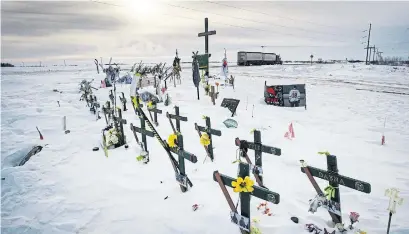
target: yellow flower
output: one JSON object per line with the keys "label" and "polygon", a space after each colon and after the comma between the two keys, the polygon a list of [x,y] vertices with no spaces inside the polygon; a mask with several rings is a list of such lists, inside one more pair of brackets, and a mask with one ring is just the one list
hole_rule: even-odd
{"label": "yellow flower", "polygon": [[208,134],[207,133],[203,133],[201,137],[200,138],[200,143],[205,146],[211,145],[210,144],[210,139]]}
{"label": "yellow flower", "polygon": [[254,186],[254,181],[249,178],[251,177],[247,176],[244,179],[240,177],[237,178],[237,180],[232,182],[232,186],[234,187],[234,192],[252,192],[254,191],[253,184]]}
{"label": "yellow flower", "polygon": [[153,109],[154,107],[153,103],[151,102],[153,101],[149,101],[147,104],[147,106],[149,109]]}
{"label": "yellow flower", "polygon": [[177,135],[173,134],[171,134],[168,138],[168,142],[167,142],[170,148],[171,146],[172,148],[178,146],[176,145]]}

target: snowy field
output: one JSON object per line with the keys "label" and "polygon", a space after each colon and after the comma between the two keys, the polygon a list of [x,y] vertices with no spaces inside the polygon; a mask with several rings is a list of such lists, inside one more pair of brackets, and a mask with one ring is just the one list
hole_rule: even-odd
{"label": "snowy field", "polygon": [[[125,131],[129,148],[122,147],[110,151],[107,159],[102,150],[94,152],[92,148],[100,145],[101,129],[105,127],[104,119],[96,121],[84,102],[79,101],[78,85],[81,80],[95,78],[94,86],[98,87],[103,74],[96,75],[95,67],[3,68],[1,79],[1,194],[1,233],[44,233],[48,234],[83,233],[102,234],[106,233],[171,234],[222,234],[239,233],[239,228],[230,222],[229,207],[218,184],[212,180],[213,170],[236,178],[238,165],[232,163],[236,158],[235,136],[253,142],[252,129],[260,129],[263,144],[283,149],[281,157],[263,154],[264,178],[267,188],[281,195],[281,202],[277,205],[269,204],[274,215],[266,216],[256,209],[261,200],[252,197],[251,204],[252,218],[260,218],[259,226],[263,234],[288,234],[305,233],[304,224],[313,223],[322,228],[328,228],[327,222],[331,218],[323,208],[314,214],[308,212],[309,200],[315,197],[315,192],[306,175],[300,172],[299,160],[304,159],[309,165],[326,169],[326,158],[316,153],[327,150],[337,156],[340,174],[368,182],[372,185],[372,193],[366,194],[344,187],[340,187],[343,219],[347,225],[350,211],[360,212],[361,217],[356,226],[370,234],[386,233],[388,218],[388,199],[384,194],[385,189],[392,187],[400,189],[404,202],[392,219],[391,234],[409,233],[409,105],[409,68],[338,64],[334,65],[294,66],[230,67],[230,73],[236,76],[236,89],[222,87],[215,107],[201,89],[201,100],[197,101],[190,68],[182,71],[182,85],[175,87],[168,85],[173,102],[171,106],[157,105],[165,112],[159,116],[158,132],[166,139],[171,133],[171,127],[164,114],[168,111],[174,113],[173,106],[178,104],[182,116],[188,116],[188,122],[181,123],[185,149],[198,156],[196,165],[186,161],[186,171],[194,186],[183,194],[174,178],[174,172],[165,152],[155,138],[147,138],[151,162],[145,166],[135,160],[140,151],[129,128],[129,122],[139,127],[139,121],[132,109],[123,113],[128,122]],[[308,108],[283,108],[266,105],[263,100],[264,81],[269,85],[306,83]],[[212,127],[222,131],[222,136],[213,138],[215,162],[203,161],[206,155],[193,124],[205,125],[202,115],[211,117]],[[236,98],[241,100],[234,118],[239,124],[238,129],[227,129],[222,122],[230,116],[230,111],[219,106],[223,98]],[[24,166],[14,167],[15,163],[35,144],[50,144],[29,160]],[[108,89],[101,89],[94,92],[100,102],[108,101]],[[296,138],[291,141],[283,137],[292,121]],[[67,127],[72,133],[65,135],[62,128],[62,116],[67,116]],[[129,96],[129,85],[119,85],[117,91]],[[385,116],[387,120],[385,132],[386,145],[380,146]],[[239,195],[227,188],[235,203]],[[45,140],[40,142],[36,126],[41,130]],[[316,179],[323,189],[328,184],[325,180]],[[301,221],[297,225],[289,219],[296,215]],[[198,211],[192,211],[192,204],[200,204]],[[248,154],[254,161],[254,151]],[[215,67],[210,73],[220,72]],[[407,93],[405,95],[384,92]],[[62,90],[61,94],[52,89]]]}

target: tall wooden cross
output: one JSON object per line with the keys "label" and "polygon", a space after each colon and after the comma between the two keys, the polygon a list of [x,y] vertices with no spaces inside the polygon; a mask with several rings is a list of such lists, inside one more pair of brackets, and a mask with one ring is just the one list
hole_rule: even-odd
{"label": "tall wooden cross", "polygon": [[[366,182],[358,180],[338,174],[337,159],[335,155],[326,154],[327,160],[327,171],[315,167],[309,166],[301,159],[302,164],[301,171],[307,175],[309,179],[319,196],[324,196],[324,194],[318,185],[313,177],[317,177],[329,181],[329,185],[335,189],[334,194],[330,200],[334,202],[339,204],[339,214],[341,211],[340,192],[339,187],[340,185],[354,189],[364,193],[371,193],[371,185]],[[342,223],[342,216],[329,212],[332,219],[335,224]]]}
{"label": "tall wooden cross", "polygon": [[[262,152],[278,156],[282,155],[281,154],[281,150],[282,149],[264,145],[261,142],[261,135],[260,131],[256,130],[254,132],[254,142],[248,142],[244,140],[240,140],[239,138],[236,138],[235,142],[236,146],[239,146],[243,157],[246,159],[247,163],[253,167],[252,171],[255,177],[257,182],[260,186],[264,187],[262,173],[263,175],[262,164]],[[251,149],[255,151],[255,165],[253,165],[250,159],[247,154],[248,149]]]}
{"label": "tall wooden cross", "polygon": [[[242,233],[249,234],[251,229],[250,202],[250,197],[253,196],[263,200],[268,201],[274,204],[278,204],[280,201],[280,195],[265,188],[254,185],[253,187],[254,191],[250,193],[246,192],[241,192],[239,197],[240,201],[240,211],[241,215],[238,215],[238,211],[231,198],[225,186],[232,187],[233,189],[232,182],[237,179],[221,174],[217,171],[214,171],[213,176],[213,180],[219,183],[219,185],[230,207],[231,211],[234,216],[232,217],[232,221],[240,227]],[[239,168],[239,172],[238,177],[244,178],[249,175],[250,168],[249,164],[240,163]],[[241,220],[237,221],[239,217]],[[233,218],[236,217],[236,219]]]}
{"label": "tall wooden cross", "polygon": [[[205,54],[209,56],[209,41],[208,36],[217,34],[215,30],[209,31],[208,30],[208,18],[205,18],[205,31],[201,33],[198,33],[198,37],[205,37]],[[207,64],[206,72],[209,72],[209,64]]]}

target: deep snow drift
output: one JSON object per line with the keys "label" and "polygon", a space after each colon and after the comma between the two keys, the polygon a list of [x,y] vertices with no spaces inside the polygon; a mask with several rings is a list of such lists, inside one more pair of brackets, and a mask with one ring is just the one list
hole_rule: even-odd
{"label": "deep snow drift", "polygon": [[[140,150],[129,128],[129,122],[139,127],[139,120],[132,109],[123,113],[128,122],[125,128],[129,149],[123,147],[109,151],[109,158],[105,157],[102,150],[93,153],[92,148],[99,145],[104,119],[97,121],[83,102],[79,101],[78,85],[81,80],[95,78],[94,85],[98,86],[103,74],[97,75],[93,66],[70,68],[4,68],[2,72],[1,122],[2,202],[2,233],[155,233],[159,234],[180,233],[239,233],[239,228],[230,222],[229,207],[218,185],[212,178],[213,171],[217,170],[226,175],[236,178],[238,164],[232,164],[236,156],[235,137],[252,141],[254,136],[249,132],[255,128],[261,130],[262,143],[283,149],[281,157],[263,154],[265,186],[281,195],[281,204],[270,206],[274,215],[268,218],[256,209],[261,200],[252,197],[251,206],[252,218],[259,217],[261,233],[293,234],[305,232],[303,224],[313,223],[324,229],[330,217],[323,208],[314,214],[308,213],[308,200],[315,196],[315,192],[307,178],[300,170],[299,160],[304,159],[309,165],[325,169],[327,160],[316,152],[327,150],[337,156],[340,174],[372,183],[372,194],[366,194],[341,186],[342,211],[344,222],[348,223],[348,212],[355,211],[362,215],[356,227],[371,233],[385,233],[388,219],[388,198],[384,196],[385,189],[392,187],[400,189],[404,202],[392,219],[391,233],[409,233],[409,171],[409,96],[383,92],[409,93],[409,68],[395,68],[383,66],[343,65],[230,67],[230,73],[236,76],[236,89],[222,87],[215,107],[201,89],[201,101],[196,100],[196,90],[193,86],[190,67],[182,71],[182,85],[168,87],[173,102],[171,106],[157,105],[165,112],[159,116],[158,132],[167,139],[172,130],[165,116],[166,111],[174,114],[173,106],[178,104],[182,116],[188,116],[188,122],[180,123],[186,150],[198,156],[197,164],[186,162],[186,171],[194,186],[186,193],[182,193],[174,177],[174,172],[164,150],[154,138],[147,138],[151,157],[148,165],[139,164],[136,159]],[[263,101],[264,81],[269,85],[279,84],[306,83],[308,110],[266,106]],[[222,131],[222,136],[213,138],[215,162],[203,161],[206,155],[193,124],[205,125],[202,115],[210,116],[213,127]],[[222,123],[231,113],[219,105],[224,97],[241,99],[235,118],[239,125],[238,129],[227,129]],[[14,168],[12,163],[34,144],[50,144],[23,166]],[[292,121],[297,138],[291,141],[282,137]],[[108,89],[101,89],[94,92],[101,102],[108,100]],[[380,146],[384,117],[387,117],[385,146]],[[65,135],[62,128],[62,116],[67,116],[67,127],[72,133]],[[118,94],[123,91],[129,97],[129,85],[118,85]],[[290,219],[291,215],[300,217],[300,224],[294,224]],[[36,126],[41,130],[45,139],[40,142]],[[236,203],[238,195],[227,189]],[[192,204],[200,204],[198,211],[192,211]],[[328,183],[317,178],[322,188]],[[220,69],[215,67],[210,73],[219,73]],[[250,158],[254,158],[254,152],[249,153]],[[254,119],[251,113],[254,105]]]}

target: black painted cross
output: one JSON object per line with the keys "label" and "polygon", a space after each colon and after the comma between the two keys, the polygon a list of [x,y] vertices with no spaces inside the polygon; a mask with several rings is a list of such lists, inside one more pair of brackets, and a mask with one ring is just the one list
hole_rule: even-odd
{"label": "black painted cross", "polygon": [[[209,53],[209,38],[207,38],[211,35],[215,35],[216,34],[216,30],[208,31],[208,18],[205,18],[205,31],[201,33],[198,33],[198,37],[205,37],[205,54],[210,56]],[[206,72],[208,73],[209,71],[209,64],[207,64]]]}
{"label": "black painted cross", "polygon": [[[201,132],[206,132],[209,137],[210,143],[208,146],[204,146],[205,150],[207,154],[211,160],[212,162],[214,159],[213,149],[212,140],[212,135],[221,136],[221,131],[219,130],[213,129],[211,128],[211,124],[210,117],[206,116],[205,117],[206,123],[206,127],[198,126],[196,122],[195,125],[195,129],[198,131],[199,137],[203,137],[202,136]],[[207,156],[205,159],[206,160]]]}
{"label": "black painted cross", "polygon": [[113,119],[115,127],[115,128],[120,130],[121,136],[119,140],[119,144],[120,146],[124,145],[126,141],[124,131],[123,124],[125,124],[127,123],[126,119],[123,119],[122,114],[122,112],[120,108],[118,108],[117,113],[118,113],[118,117],[114,115],[113,114]]}
{"label": "black painted cross", "polygon": [[119,97],[119,98],[123,105],[123,111],[127,111],[126,102],[127,102],[123,92],[122,93],[122,97]]}
{"label": "black painted cross", "polygon": [[[371,191],[371,186],[369,183],[341,175],[338,174],[337,160],[335,155],[326,154],[327,160],[327,171],[315,167],[307,166],[302,159],[301,161],[304,163],[301,168],[301,172],[306,173],[318,194],[318,195],[322,196],[324,195],[313,177],[317,177],[329,181],[329,185],[333,187],[335,190],[334,196],[331,196],[331,200],[337,203],[341,206],[340,198],[339,185],[351,188],[369,194]],[[335,224],[342,223],[342,216],[330,213],[332,219]],[[341,211],[341,207],[339,207],[339,211]],[[306,167],[309,170],[305,170]]]}
{"label": "black painted cross", "polygon": [[[281,149],[279,148],[272,147],[270,146],[262,145],[261,140],[261,135],[260,131],[256,130],[254,130],[254,142],[248,142],[244,140],[241,140],[238,138],[235,139],[235,144],[240,147],[240,149],[242,156],[246,159],[247,163],[253,166],[253,170],[252,170],[257,182],[260,186],[264,187],[262,173],[263,175],[262,164],[262,152],[278,156],[282,155],[281,154]],[[255,152],[255,167],[252,163],[247,153],[248,149],[254,150]]]}
{"label": "black painted cross", "polygon": [[[254,191],[250,193],[246,192],[241,192],[239,197],[240,201],[240,205],[241,217],[244,217],[247,222],[246,228],[234,221],[234,223],[238,224],[243,234],[244,233],[250,233],[251,228],[250,205],[250,197],[253,196],[263,200],[268,201],[274,204],[278,204],[280,201],[280,195],[265,188],[254,185],[253,187]],[[231,210],[234,214],[238,214],[237,209],[232,200],[225,186],[233,187],[231,183],[237,179],[221,174],[217,171],[214,171],[213,176],[213,180],[219,183],[219,185],[229,205]],[[239,168],[239,177],[244,178],[249,175],[250,168],[249,164],[240,163]]]}

